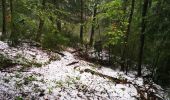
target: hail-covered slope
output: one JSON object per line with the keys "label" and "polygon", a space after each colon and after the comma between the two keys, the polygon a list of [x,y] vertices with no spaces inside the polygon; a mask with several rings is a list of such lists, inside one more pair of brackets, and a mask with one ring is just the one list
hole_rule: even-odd
{"label": "hail-covered slope", "polygon": [[32,67],[26,70],[20,70],[18,72],[17,68],[22,68],[24,65],[16,65],[13,71],[10,72],[6,71],[0,71],[0,100],[9,100],[9,99],[13,100],[19,98],[29,99],[44,100],[46,99],[51,100],[108,100],[135,100],[139,96],[136,89],[133,85],[127,84],[117,84],[107,78],[103,77],[84,71],[84,69],[88,69],[113,77],[121,79],[125,78],[134,83],[140,85],[144,84],[142,78],[135,78],[133,75],[129,76],[124,75],[122,72],[116,71],[109,68],[103,67],[98,68],[99,65],[95,65],[91,63],[81,60],[77,59],[70,53],[66,51],[63,51],[64,57],[60,56],[61,59],[57,60],[50,61],[50,55],[58,55],[54,53],[48,53],[40,49],[35,47],[25,46],[18,48],[13,48],[9,47],[6,43],[0,41],[0,49],[1,53],[8,57],[12,59],[18,59],[18,55],[23,59],[27,59],[28,61],[40,63],[42,64],[42,67],[35,67],[29,66]]}

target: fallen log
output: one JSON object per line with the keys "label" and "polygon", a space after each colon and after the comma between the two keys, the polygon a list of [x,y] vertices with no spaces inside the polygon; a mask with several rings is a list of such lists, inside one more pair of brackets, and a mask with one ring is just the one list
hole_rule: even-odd
{"label": "fallen log", "polygon": [[66,55],[60,52],[55,50],[56,51],[52,51],[62,56],[63,57]]}
{"label": "fallen log", "polygon": [[73,54],[84,50],[82,49],[77,49],[77,50],[70,52]]}
{"label": "fallen log", "polygon": [[93,74],[91,75],[96,75],[101,77],[106,78],[116,83],[117,84],[132,84],[132,82],[128,82],[127,79],[121,79],[115,78],[107,75],[101,74],[103,73],[96,72],[90,69],[86,69],[82,71],[80,71],[80,73],[87,72]]}
{"label": "fallen log", "polygon": [[79,61],[75,61],[73,62],[66,65],[67,66],[69,66],[79,63]]}
{"label": "fallen log", "polygon": [[30,71],[25,71],[27,70],[22,71],[18,70],[9,70],[11,71],[7,70],[0,70],[0,72],[8,73],[12,73],[16,71],[19,72],[32,72]]}
{"label": "fallen log", "polygon": [[156,95],[153,91],[149,91],[154,89],[155,90],[152,84],[151,83],[147,89],[145,86],[147,84],[145,84],[142,86],[140,86],[127,80],[128,79],[121,79],[115,78],[107,75],[101,74],[103,73],[96,72],[90,69],[83,69],[85,70],[81,70],[80,73],[84,73],[85,72],[93,74],[91,75],[96,75],[101,77],[106,78],[112,81],[113,82],[115,82],[117,84],[128,84],[133,85],[136,89],[140,97],[139,100],[163,100],[163,98],[158,95]]}

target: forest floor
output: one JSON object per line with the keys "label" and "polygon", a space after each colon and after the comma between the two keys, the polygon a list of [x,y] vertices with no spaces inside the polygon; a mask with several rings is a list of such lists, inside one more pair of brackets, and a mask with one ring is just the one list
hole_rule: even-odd
{"label": "forest floor", "polygon": [[137,100],[137,98],[141,98],[141,93],[138,88],[146,88],[145,90],[153,92],[160,95],[162,92],[162,88],[155,84],[151,84],[158,88],[157,89],[149,88],[149,85],[145,84],[142,78],[137,78],[134,74],[130,74],[126,75],[118,70],[114,70],[100,65],[95,64],[79,59],[69,52],[73,49],[70,49],[61,53],[64,55],[59,55],[58,53],[52,52],[36,47],[25,44],[19,47],[10,47],[5,43],[0,41],[0,54],[1,65],[0,76],[0,100],[23,100],[21,99],[28,100]]}

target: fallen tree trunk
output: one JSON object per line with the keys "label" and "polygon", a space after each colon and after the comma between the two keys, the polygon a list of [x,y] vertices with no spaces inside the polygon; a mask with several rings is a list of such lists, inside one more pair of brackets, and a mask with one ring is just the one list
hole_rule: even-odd
{"label": "fallen tree trunk", "polygon": [[66,65],[67,66],[69,66],[79,63],[79,61],[75,61],[73,62]]}
{"label": "fallen tree trunk", "polygon": [[[152,85],[154,84],[147,84],[147,85],[145,84],[141,86],[138,85],[134,83],[129,81],[126,79],[120,79],[106,75],[103,74],[92,70],[90,69],[85,69],[81,71],[80,72],[80,73],[84,73],[85,72],[93,74],[91,75],[96,75],[101,77],[106,78],[112,81],[113,82],[115,82],[117,84],[127,84],[131,85],[135,87],[139,95],[139,99],[137,96],[136,98],[140,100],[164,100],[163,98],[158,95],[157,95],[152,91],[156,89],[157,88]],[[148,88],[145,86],[149,85]]]}
{"label": "fallen tree trunk", "polygon": [[81,52],[82,51],[84,50],[82,49],[78,49],[76,50],[71,52],[72,54]]}
{"label": "fallen tree trunk", "polygon": [[56,51],[52,51],[62,56],[62,57],[66,56],[64,54],[60,52],[55,50]]}
{"label": "fallen tree trunk", "polygon": [[18,72],[23,72],[27,73],[28,72],[32,72],[30,71],[25,71],[27,70],[22,71],[18,70],[10,70],[12,71],[6,70],[0,70],[0,72],[9,73],[14,73],[15,71]]}
{"label": "fallen tree trunk", "polygon": [[113,82],[115,82],[117,84],[132,84],[132,82],[128,82],[127,79],[121,79],[115,78],[107,75],[101,74],[103,73],[96,72],[90,69],[86,69],[82,71],[81,72],[81,73],[86,72],[93,74],[91,75],[96,75],[101,77],[106,78],[112,81]]}

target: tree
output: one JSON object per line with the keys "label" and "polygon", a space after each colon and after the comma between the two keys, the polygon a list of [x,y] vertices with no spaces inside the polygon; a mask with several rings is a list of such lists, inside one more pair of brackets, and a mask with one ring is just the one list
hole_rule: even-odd
{"label": "tree", "polygon": [[11,32],[10,37],[12,43],[10,45],[14,46],[17,45],[18,41],[18,38],[16,34],[15,33],[14,22],[14,18],[13,5],[13,0],[11,0],[9,1],[10,5],[10,14],[11,18],[10,27]]}
{"label": "tree", "polygon": [[80,39],[82,43],[83,41],[83,25],[84,21],[83,17],[84,13],[83,14],[84,10],[84,4],[83,0],[80,1],[81,5],[80,3],[81,9],[81,19],[80,32]]}
{"label": "tree", "polygon": [[[39,40],[42,34],[43,24],[44,26],[44,21],[42,17],[40,15],[39,27],[37,32],[36,41],[41,41]],[[42,0],[42,10],[44,10],[45,6],[46,0]]]}
{"label": "tree", "polygon": [[[53,0],[53,4],[54,4],[56,9],[59,10],[60,10],[60,3],[59,5],[60,1],[58,0]],[[59,17],[56,21],[58,31],[61,32],[61,20],[60,22],[61,19]]]}
{"label": "tree", "polygon": [[144,0],[142,12],[142,20],[141,27],[140,42],[139,52],[138,56],[139,54],[138,61],[138,76],[141,76],[143,74],[141,73],[142,67],[141,69],[142,63],[143,53],[144,45],[145,35],[146,23],[146,19],[148,7],[149,0]]}
{"label": "tree", "polygon": [[[130,13],[128,21],[128,24],[125,36],[124,45],[124,47],[122,55],[122,59],[123,63],[121,67],[121,70],[124,71],[125,69],[125,58],[126,60],[125,56],[128,51],[127,52],[128,49],[127,48],[129,36],[131,31],[131,27],[133,15],[134,12],[135,0],[131,0],[131,6]],[[127,69],[127,66],[126,67]]]}
{"label": "tree", "polygon": [[11,34],[14,34],[14,22],[13,15],[14,17],[13,8],[13,0],[10,0],[10,6],[11,18]]}
{"label": "tree", "polygon": [[2,32],[3,38],[5,36],[7,31],[6,28],[6,21],[7,23],[6,18],[6,0],[2,0],[2,13],[3,19]]}
{"label": "tree", "polygon": [[94,5],[93,17],[91,31],[90,42],[90,46],[92,46],[94,41],[94,37],[95,29],[95,24],[97,11],[97,4]]}

